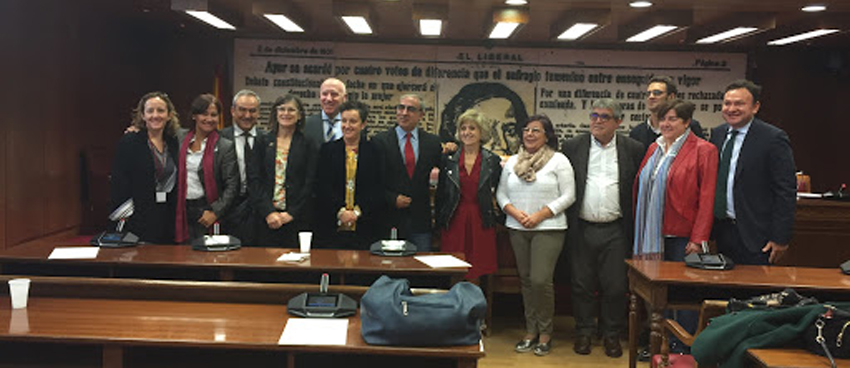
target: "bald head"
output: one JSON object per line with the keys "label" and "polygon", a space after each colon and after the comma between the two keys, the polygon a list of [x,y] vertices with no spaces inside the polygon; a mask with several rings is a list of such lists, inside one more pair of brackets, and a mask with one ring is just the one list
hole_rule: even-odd
{"label": "bald head", "polygon": [[340,105],[347,100],[346,88],[344,83],[340,80],[335,78],[327,78],[322,84],[320,88],[320,98],[322,109],[328,117],[333,117],[337,115]]}

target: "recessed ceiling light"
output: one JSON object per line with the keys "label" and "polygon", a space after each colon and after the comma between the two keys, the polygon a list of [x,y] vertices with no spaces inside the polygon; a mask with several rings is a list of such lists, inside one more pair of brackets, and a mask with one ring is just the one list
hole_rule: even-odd
{"label": "recessed ceiling light", "polygon": [[442,28],[442,19],[420,19],[419,22],[420,34],[423,36],[440,36]]}
{"label": "recessed ceiling light", "polygon": [[807,12],[816,12],[825,11],[827,6],[818,4],[816,5],[809,5],[802,8],[801,9],[802,11]]}
{"label": "recessed ceiling light", "polygon": [[372,30],[365,18],[361,16],[341,16],[342,19],[353,33],[357,34],[372,34]]}
{"label": "recessed ceiling light", "polygon": [[506,39],[511,36],[514,31],[521,24],[514,22],[498,22],[494,27],[489,36],[490,39]]}
{"label": "recessed ceiling light", "polygon": [[304,32],[304,29],[284,15],[280,14],[263,14],[266,18],[282,29],[287,32],[295,33],[299,33]]}
{"label": "recessed ceiling light", "polygon": [[745,34],[753,32],[758,30],[758,28],[752,27],[738,27],[733,29],[723,32],[707,37],[701,39],[696,41],[697,44],[707,44],[716,43],[725,40],[737,37]]}
{"label": "recessed ceiling light", "polygon": [[838,32],[840,30],[834,29],[819,29],[796,35],[780,39],[775,40],[768,42],[768,45],[784,45],[822,36]]}
{"label": "recessed ceiling light", "polygon": [[678,28],[677,26],[667,25],[656,25],[627,39],[626,42],[644,42],[657,37],[674,30]]}
{"label": "recessed ceiling light", "polygon": [[653,4],[651,2],[647,1],[634,1],[630,3],[629,2],[629,6],[635,8],[642,8],[651,7]]}
{"label": "recessed ceiling light", "polygon": [[235,30],[235,27],[232,25],[212,14],[206,11],[197,11],[187,10],[186,13],[190,15],[219,29],[224,29]]}
{"label": "recessed ceiling light", "polygon": [[592,23],[577,23],[572,26],[566,30],[560,35],[558,37],[559,40],[575,40],[581,37],[597,27],[598,27],[598,24]]}
{"label": "recessed ceiling light", "polygon": [[525,5],[529,2],[526,0],[506,0],[505,3],[507,5]]}

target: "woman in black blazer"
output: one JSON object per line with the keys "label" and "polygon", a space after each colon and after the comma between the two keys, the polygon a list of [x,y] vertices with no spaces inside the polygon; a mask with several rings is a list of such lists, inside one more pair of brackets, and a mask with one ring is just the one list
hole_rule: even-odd
{"label": "woman in black blazer", "polygon": [[132,126],[139,130],[124,135],[118,143],[111,172],[111,207],[115,209],[131,200],[133,205],[133,214],[126,218],[125,229],[139,236],[141,241],[149,243],[169,244],[174,242],[174,218],[176,197],[174,189],[179,169],[176,163],[178,145],[175,135],[179,122],[174,106],[166,94],[162,92],[151,92],[142,97],[133,112]]}
{"label": "woman in black blazer", "polygon": [[315,161],[316,143],[302,133],[305,117],[303,105],[299,98],[290,94],[277,99],[273,105],[270,116],[271,134],[258,136],[255,145],[254,153],[247,167],[250,200],[261,218],[265,220],[266,225],[258,236],[258,245],[269,246],[297,247],[297,232],[309,229],[311,191],[315,169]]}
{"label": "woman in black blazer", "polygon": [[317,247],[341,249],[367,249],[376,239],[377,233],[376,229],[380,216],[383,194],[383,178],[381,157],[378,148],[361,134],[367,123],[368,115],[368,108],[362,101],[345,102],[340,108],[342,121],[343,138],[323,145],[320,152],[315,196],[317,200],[317,212],[313,244]]}
{"label": "woman in black blazer", "polygon": [[[220,136],[217,130],[222,110],[222,105],[218,98],[211,94],[201,94],[192,102],[190,111],[191,121],[189,130],[179,129],[178,140],[180,144],[177,163],[180,170],[178,177],[175,229],[175,239],[179,244],[210,233],[210,227],[223,221],[235,198],[238,194],[239,182],[234,143]],[[222,234],[230,229],[218,229]]]}

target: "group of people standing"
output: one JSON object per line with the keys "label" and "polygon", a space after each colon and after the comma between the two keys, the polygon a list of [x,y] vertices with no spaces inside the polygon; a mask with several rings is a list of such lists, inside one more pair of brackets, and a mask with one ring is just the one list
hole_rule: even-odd
{"label": "group of people standing", "polygon": [[[441,251],[464,252],[472,267],[466,278],[473,279],[496,272],[496,224],[503,223],[508,230],[520,277],[527,332],[514,349],[546,356],[551,348],[554,308],[553,275],[560,254],[566,246],[570,259],[576,332],[575,353],[590,354],[592,333],[601,330],[606,355],[622,356],[619,337],[625,327],[627,282],[624,258],[682,260],[687,253],[699,252],[713,234],[719,250],[739,263],[766,264],[775,262],[788,247],[794,214],[795,186],[793,155],[785,132],[756,118],[761,88],[748,80],[732,82],[725,91],[722,114],[726,123],[712,130],[711,141],[706,141],[699,123],[693,120],[694,104],[676,98],[676,86],[668,76],[651,79],[645,96],[652,116],[627,136],[617,133],[624,115],[618,102],[605,98],[592,102],[590,131],[559,144],[552,122],[543,114],[518,122],[519,152],[505,160],[482,146],[492,137],[484,113],[471,109],[457,117],[454,142],[446,142],[418,127],[426,107],[418,94],[402,95],[396,108],[397,125],[368,139],[364,133],[369,120],[369,108],[360,101],[347,101],[344,82],[332,77],[321,83],[321,113],[307,117],[299,97],[286,95],[273,102],[269,134],[256,129],[261,98],[247,89],[235,93],[231,110],[233,126],[217,132],[221,104],[213,95],[201,95],[191,104],[189,129],[179,129],[178,116],[167,94],[156,92],[143,96],[133,114],[134,131],[125,135],[119,143],[112,172],[112,204],[117,207],[132,198],[135,209],[126,226],[148,243],[184,242],[221,225],[221,232],[239,237],[247,245],[292,247],[299,231],[314,230],[314,247],[367,249],[372,242],[389,236],[391,227],[422,251],[431,250],[433,222],[440,231]],[[440,169],[433,213],[429,178],[433,168]]]}

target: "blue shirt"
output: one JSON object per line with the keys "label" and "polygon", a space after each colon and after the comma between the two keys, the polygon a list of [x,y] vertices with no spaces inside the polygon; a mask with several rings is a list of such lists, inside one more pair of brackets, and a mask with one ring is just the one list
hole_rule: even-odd
{"label": "blue shirt", "polygon": [[[324,137],[327,141],[333,141],[338,139],[342,137],[341,122],[341,113],[339,113],[333,118],[329,118],[323,110],[321,114],[323,122],[323,128],[322,132]],[[333,137],[329,140],[327,140],[327,133],[332,124],[333,126]]]}
{"label": "blue shirt", "polygon": [[[745,139],[748,130],[751,125],[753,120],[751,120],[741,128],[737,129],[738,133],[733,143],[731,160],[730,161],[729,174],[727,178],[727,190],[726,194],[727,210],[727,216],[732,219],[736,218],[734,203],[734,182],[737,164],[741,148]],[[734,129],[730,127],[727,131],[723,148],[728,144],[731,133]]]}
{"label": "blue shirt", "polygon": [[[397,125],[395,129],[398,139],[399,146],[402,158],[406,159],[405,154],[405,147],[407,140],[407,132]],[[418,133],[419,129],[415,127],[415,129],[411,131],[411,142],[413,149],[415,157],[414,163],[418,161],[419,151],[419,144]]]}

